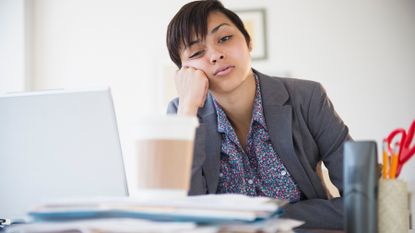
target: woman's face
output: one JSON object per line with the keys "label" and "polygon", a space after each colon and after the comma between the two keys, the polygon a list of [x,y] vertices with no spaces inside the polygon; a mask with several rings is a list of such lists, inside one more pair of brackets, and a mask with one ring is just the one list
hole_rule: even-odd
{"label": "woman's face", "polygon": [[206,74],[209,81],[209,88],[213,93],[224,94],[231,92],[240,86],[246,78],[252,75],[250,51],[244,36],[239,30],[223,13],[217,12],[211,12],[208,17],[208,31],[204,42],[195,37],[190,44],[190,46],[181,51],[181,56],[182,66],[187,67],[192,67],[201,70]]}

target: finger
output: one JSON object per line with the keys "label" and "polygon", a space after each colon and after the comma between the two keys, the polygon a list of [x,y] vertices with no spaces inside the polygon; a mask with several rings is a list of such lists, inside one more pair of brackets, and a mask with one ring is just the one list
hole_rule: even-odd
{"label": "finger", "polygon": [[207,81],[205,88],[203,98],[201,105],[201,107],[204,107],[204,105],[206,101],[208,94],[208,89],[209,91],[208,86],[209,88],[208,83]]}

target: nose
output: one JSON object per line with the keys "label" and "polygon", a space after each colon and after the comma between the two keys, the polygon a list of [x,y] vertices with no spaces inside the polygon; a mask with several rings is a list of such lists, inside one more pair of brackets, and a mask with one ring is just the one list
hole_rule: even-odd
{"label": "nose", "polygon": [[210,57],[210,61],[213,65],[214,64],[219,60],[220,60],[224,59],[224,55],[221,51],[215,50],[213,50]]}

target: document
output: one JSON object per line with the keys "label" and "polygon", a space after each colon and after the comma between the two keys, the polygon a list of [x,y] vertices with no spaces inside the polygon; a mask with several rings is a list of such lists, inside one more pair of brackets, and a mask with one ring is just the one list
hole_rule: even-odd
{"label": "document", "polygon": [[17,232],[22,233],[73,233],[110,233],[114,232],[121,233],[131,233],[135,232],[140,233],[164,233],[171,232],[176,233],[193,232],[197,227],[195,223],[189,223],[155,222],[138,219],[127,219],[122,218],[118,219],[103,219],[83,220],[75,221],[53,222],[38,222],[34,223],[13,225],[6,228],[6,233],[13,233]]}
{"label": "document", "polygon": [[102,198],[83,200],[82,199],[57,201],[44,204],[33,209],[29,214],[34,220],[41,221],[74,220],[79,219],[104,218],[132,218],[162,221],[187,221],[205,224],[215,223],[244,222],[252,222],[278,215],[281,206],[288,202],[265,197],[253,197],[237,194],[221,194],[217,195],[208,195],[194,196],[171,199],[156,199],[148,200],[129,198]]}
{"label": "document", "polygon": [[277,233],[282,232],[286,233],[293,232],[292,229],[303,224],[303,222],[290,219],[271,219],[260,223],[250,224],[216,225],[209,225],[199,226],[194,223],[184,222],[156,222],[138,219],[124,219],[99,219],[72,221],[56,222],[41,222],[26,224],[20,224],[8,227],[5,232],[6,233],[64,233],[224,233],[255,233],[259,232],[264,233]]}

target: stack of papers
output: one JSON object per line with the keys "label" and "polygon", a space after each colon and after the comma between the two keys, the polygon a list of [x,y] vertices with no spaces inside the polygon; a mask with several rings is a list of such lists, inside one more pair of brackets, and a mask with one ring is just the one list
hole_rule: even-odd
{"label": "stack of papers", "polygon": [[190,222],[201,224],[217,224],[237,222],[253,222],[266,219],[278,215],[281,206],[288,202],[265,197],[252,197],[236,194],[221,194],[219,195],[207,195],[186,197],[166,200],[167,199],[159,199],[147,200],[128,198],[102,198],[83,200],[69,200],[47,203],[33,209],[29,214],[35,221],[55,221],[104,218],[132,218],[159,221]]}
{"label": "stack of papers", "polygon": [[5,233],[37,233],[41,232],[56,233],[66,233],[70,232],[83,233],[145,233],[165,233],[169,232],[182,233],[199,233],[242,232],[251,233],[262,232],[266,233],[289,232],[294,228],[303,224],[303,222],[290,219],[279,219],[280,207],[288,202],[264,197],[252,197],[235,194],[221,194],[219,195],[209,195],[164,199],[105,198],[85,199],[74,199],[49,202],[36,207],[28,214],[34,219],[31,223],[11,225],[5,229]]}
{"label": "stack of papers", "polygon": [[303,224],[303,222],[297,220],[276,218],[267,220],[260,224],[256,223],[252,224],[210,225],[199,226],[193,223],[183,222],[159,222],[137,219],[128,219],[119,218],[115,219],[96,219],[58,222],[38,222],[26,224],[18,224],[10,226],[4,231],[7,233],[71,233],[156,233],[221,233],[225,232],[230,233],[268,233],[293,232],[292,229]]}

